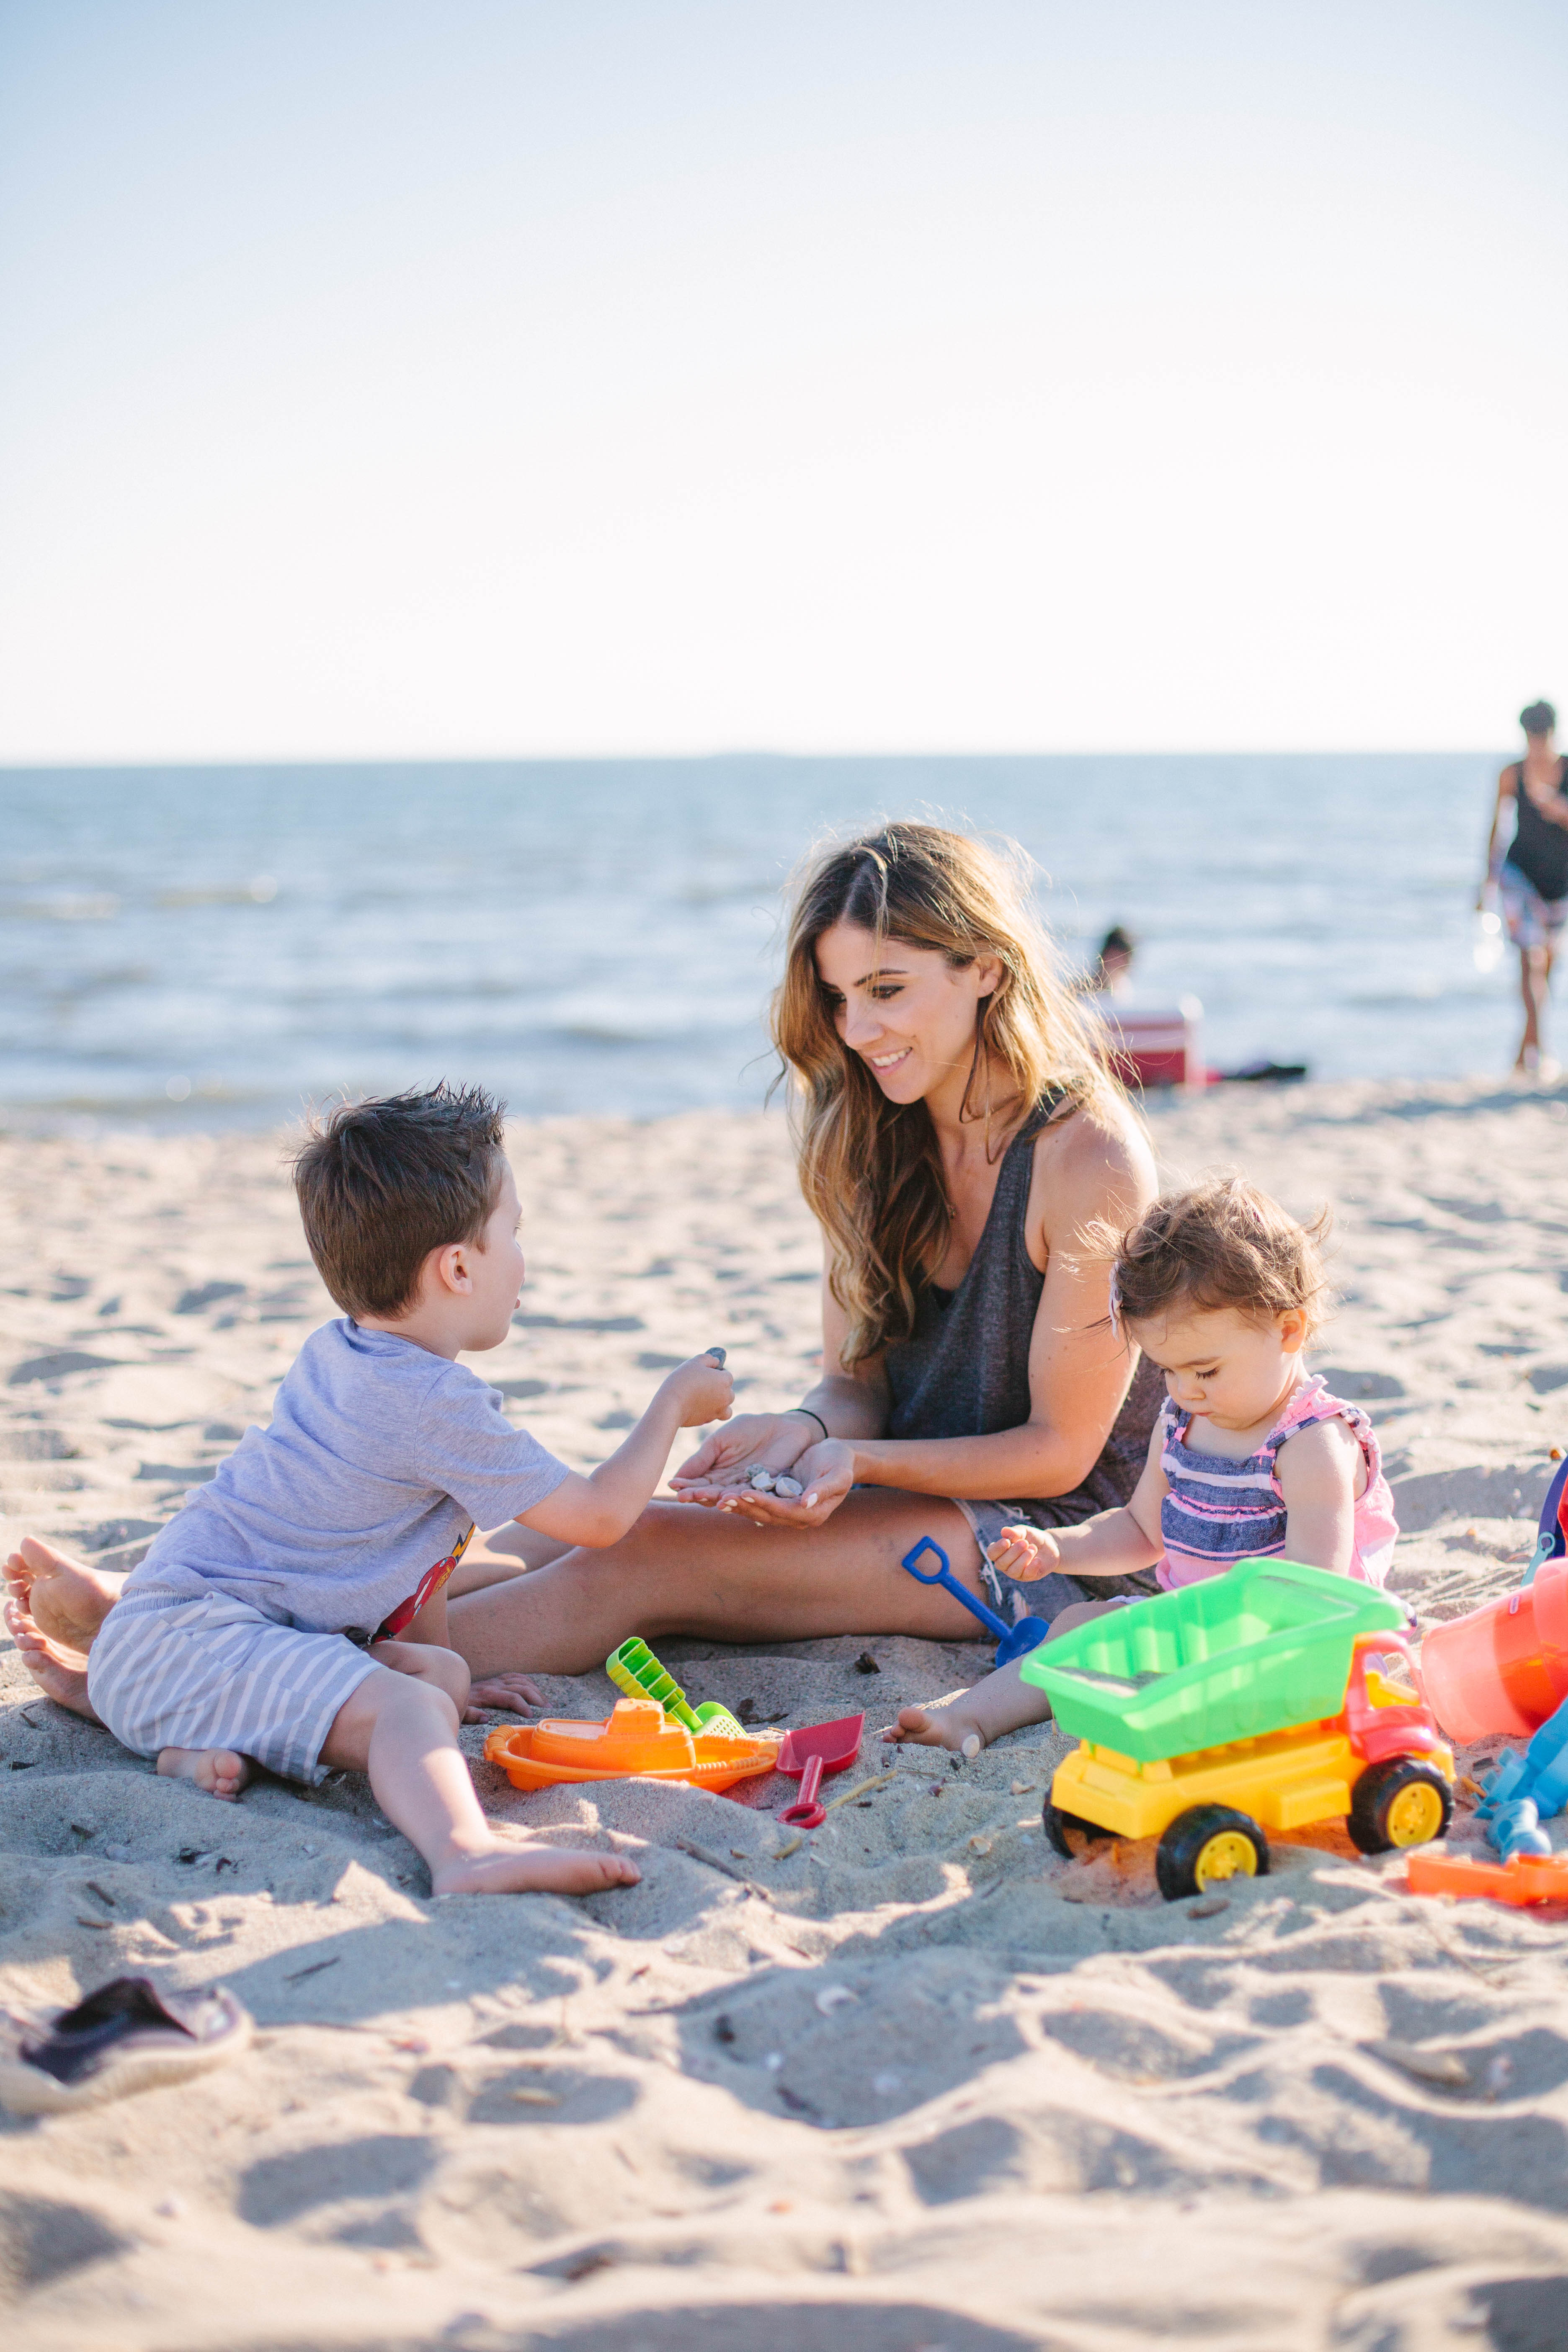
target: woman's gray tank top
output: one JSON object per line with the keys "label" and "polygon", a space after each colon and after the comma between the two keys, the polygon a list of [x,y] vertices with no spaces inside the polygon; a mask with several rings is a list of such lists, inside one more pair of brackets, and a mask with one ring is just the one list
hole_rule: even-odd
{"label": "woman's gray tank top", "polygon": [[[1032,1142],[1063,1097],[1055,1093],[1044,1098],[1005,1153],[982,1237],[960,1285],[951,1292],[925,1283],[917,1293],[915,1330],[908,1341],[889,1347],[883,1359],[892,1402],[887,1433],[891,1439],[931,1440],[995,1433],[1027,1423],[1031,1410],[1028,1368],[1030,1343],[1045,1281],[1026,1247],[1026,1217],[1033,1169]],[[1064,1496],[1000,1499],[1009,1516],[1047,1527],[1072,1524],[1128,1501],[1144,1465],[1153,1424],[1165,1391],[1163,1376],[1142,1359],[1126,1398],[1097,1461],[1079,1487]]]}

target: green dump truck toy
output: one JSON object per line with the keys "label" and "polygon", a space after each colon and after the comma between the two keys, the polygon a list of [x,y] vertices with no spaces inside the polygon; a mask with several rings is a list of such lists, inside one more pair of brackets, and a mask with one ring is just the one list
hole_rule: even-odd
{"label": "green dump truck toy", "polygon": [[1071,1857],[1076,1836],[1158,1837],[1157,1882],[1166,1900],[1180,1900],[1234,1875],[1259,1875],[1270,1866],[1267,1835],[1339,1817],[1365,1854],[1422,1844],[1444,1834],[1451,1816],[1454,1760],[1422,1696],[1399,1603],[1363,1582],[1281,1559],[1246,1559],[1223,1575],[1108,1613],[1029,1652],[1019,1671],[1048,1695],[1058,1724],[1082,1743],[1056,1770],[1043,1819],[1055,1851]]}

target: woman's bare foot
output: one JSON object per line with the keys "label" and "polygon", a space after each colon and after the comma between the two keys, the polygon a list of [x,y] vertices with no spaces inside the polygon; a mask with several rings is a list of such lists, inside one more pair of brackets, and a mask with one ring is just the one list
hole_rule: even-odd
{"label": "woman's bare foot", "polygon": [[487,1853],[459,1858],[432,1873],[432,1892],[437,1895],[473,1893],[542,1891],[581,1895],[638,1883],[641,1874],[635,1863],[618,1854],[564,1850],[531,1844],[516,1848],[499,1846]]}
{"label": "woman's bare foot", "polygon": [[984,1730],[961,1699],[941,1706],[902,1708],[896,1725],[884,1730],[881,1736],[884,1743],[910,1743],[941,1747],[971,1759],[979,1755],[986,1744]]}
{"label": "woman's bare foot", "polygon": [[161,1751],[156,1761],[159,1775],[188,1779],[207,1794],[226,1801],[233,1801],[251,1777],[250,1761],[234,1751],[219,1749],[190,1749],[169,1748]]}
{"label": "woman's bare foot", "polygon": [[508,1672],[475,1682],[470,1685],[464,1722],[477,1722],[483,1709],[499,1709],[518,1712],[542,1707],[546,1704],[544,1696],[529,1676],[514,1672]]}
{"label": "woman's bare foot", "polygon": [[5,1625],[15,1642],[24,1667],[40,1689],[49,1699],[97,1725],[100,1720],[88,1697],[86,1657],[46,1638],[17,1600],[7,1600],[4,1612]]}
{"label": "woman's bare foot", "polygon": [[13,1597],[21,1604],[45,1639],[85,1655],[109,1612],[120,1596],[124,1576],[92,1568],[64,1554],[40,1539],[26,1538],[5,1563],[5,1578]]}

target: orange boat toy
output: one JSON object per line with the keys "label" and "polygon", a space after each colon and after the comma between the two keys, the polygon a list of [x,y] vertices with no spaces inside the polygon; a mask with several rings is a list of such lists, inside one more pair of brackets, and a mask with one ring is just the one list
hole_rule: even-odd
{"label": "orange boat toy", "polygon": [[779,1736],[737,1738],[691,1730],[668,1717],[657,1701],[622,1699],[607,1720],[552,1719],[493,1730],[485,1739],[484,1755],[519,1788],[528,1790],[565,1783],[585,1783],[636,1776],[683,1782],[717,1792],[774,1769],[780,1744]]}
{"label": "orange boat toy", "polygon": [[1410,1890],[1418,1894],[1490,1898],[1520,1908],[1542,1903],[1568,1904],[1568,1852],[1543,1856],[1518,1853],[1507,1861],[1476,1860],[1447,1853],[1412,1853],[1407,1866]]}

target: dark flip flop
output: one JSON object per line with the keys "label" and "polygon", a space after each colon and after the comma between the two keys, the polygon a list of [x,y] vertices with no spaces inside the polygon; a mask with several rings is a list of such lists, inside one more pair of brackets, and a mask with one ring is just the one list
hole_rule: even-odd
{"label": "dark flip flop", "polygon": [[186,1993],[160,1993],[148,1978],[119,1978],[98,1989],[75,2007],[47,2020],[0,2012],[0,2103],[16,2114],[49,2113],[95,2105],[184,2078],[226,2061],[247,2046],[253,2027],[248,2014],[225,1988]]}

